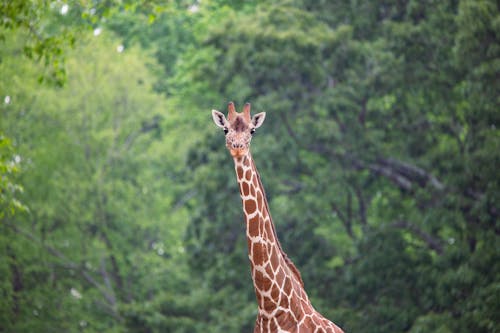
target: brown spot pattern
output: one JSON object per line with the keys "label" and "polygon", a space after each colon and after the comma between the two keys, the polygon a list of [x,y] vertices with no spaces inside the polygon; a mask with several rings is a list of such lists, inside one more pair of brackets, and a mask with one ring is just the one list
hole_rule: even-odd
{"label": "brown spot pattern", "polygon": [[246,200],[244,206],[245,204],[245,210],[247,214],[251,214],[255,212],[256,208],[256,202],[254,201],[255,200],[250,199]]}
{"label": "brown spot pattern", "polygon": [[277,251],[275,247],[273,247],[271,251],[270,262],[273,269],[275,272],[278,268],[279,262],[279,259],[277,255]]}
{"label": "brown spot pattern", "polygon": [[258,210],[260,211],[262,210],[263,198],[261,192],[259,192],[261,191],[257,192],[257,202]]}
{"label": "brown spot pattern", "polygon": [[248,183],[244,182],[241,184],[242,194],[244,196],[248,196],[250,192],[249,190],[249,186]]}
{"label": "brown spot pattern", "polygon": [[277,306],[277,304],[270,298],[266,296],[264,296],[264,310],[267,312],[272,312]]}
{"label": "brown spot pattern", "polygon": [[237,167],[236,172],[237,170],[237,175],[238,179],[241,179],[243,176],[243,168],[241,167]]}
{"label": "brown spot pattern", "polygon": [[248,223],[248,235],[251,237],[255,237],[259,235],[259,217],[257,216],[253,217]]}
{"label": "brown spot pattern", "polygon": [[253,245],[252,250],[252,254],[254,265],[258,265],[262,266],[264,262],[267,262],[267,255],[266,250],[262,243],[258,242],[254,242]]}
{"label": "brown spot pattern", "polygon": [[[269,279],[265,278],[264,274],[260,271],[255,270],[254,279],[255,283],[258,288],[262,290],[266,290],[269,289],[271,281]],[[265,286],[269,286],[268,288],[264,288],[264,284]]]}

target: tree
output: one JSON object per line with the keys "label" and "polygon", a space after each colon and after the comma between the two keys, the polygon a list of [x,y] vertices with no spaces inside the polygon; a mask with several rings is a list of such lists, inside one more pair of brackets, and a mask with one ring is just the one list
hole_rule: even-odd
{"label": "tree", "polygon": [[[68,80],[65,88],[37,87],[36,67],[10,55],[2,64],[2,86],[11,92],[12,103],[8,106],[1,128],[12,138],[20,157],[26,164],[20,182],[26,189],[22,199],[30,209],[30,214],[19,214],[2,224],[2,247],[9,259],[2,280],[5,296],[2,308],[9,308],[8,320],[2,323],[4,331],[41,331],[60,330],[119,331],[123,329],[125,311],[123,305],[150,298],[161,288],[178,290],[177,278],[183,275],[180,236],[183,230],[184,209],[177,207],[175,199],[183,187],[175,184],[181,157],[172,150],[179,137],[175,135],[170,139],[162,140],[164,131],[175,133],[179,130],[163,120],[170,116],[164,98],[151,91],[155,80],[145,63],[152,68],[156,65],[137,49],[116,50],[119,43],[104,33],[97,37],[90,36],[68,59]],[[15,41],[23,37],[18,35],[7,42],[6,54],[19,52]],[[31,98],[27,98],[32,90],[38,92]]]}
{"label": "tree", "polygon": [[[476,251],[496,270],[495,250],[488,245],[498,237],[494,194],[477,189],[499,188],[489,167],[496,164],[494,137],[496,119],[488,107],[498,104],[496,76],[473,76],[477,86],[489,83],[484,96],[464,90],[481,60],[492,67],[495,52],[489,46],[496,42],[493,21],[497,14],[489,4],[443,2],[431,9],[410,1],[400,4],[382,2],[347,6],[336,2],[321,3],[317,6],[303,2],[284,2],[277,5],[266,4],[239,15],[226,9],[216,28],[206,29],[183,75],[216,96],[229,96],[238,102],[253,101],[253,108],[267,111],[269,116],[265,134],[255,140],[254,148],[283,245],[301,269],[306,283],[312,285],[312,296],[323,295],[320,306],[331,307],[332,316],[340,316],[346,330],[376,331],[371,323],[388,323],[377,327],[381,331],[417,331],[426,327],[429,318],[438,318],[441,330],[483,330],[494,325],[486,310],[474,320],[472,314],[479,305],[465,301],[480,290],[494,288],[498,281],[493,274],[480,275],[485,284],[471,285],[478,278],[475,268],[467,274],[466,282],[455,274],[457,269],[475,265]],[[213,150],[217,139],[207,135],[207,150],[192,153],[200,176],[210,174],[215,183],[202,182],[206,192],[201,193],[199,214],[191,226],[193,266],[205,271],[214,266],[219,272],[243,258],[241,227],[236,224],[239,205],[228,192],[231,170]],[[479,55],[475,46],[460,43],[478,43],[471,37],[481,33],[488,53]],[[353,276],[366,276],[364,290],[374,289],[372,296],[364,299]],[[469,33],[462,22],[478,15],[483,19]],[[214,279],[213,285],[231,285],[233,280],[226,274]],[[399,263],[378,272],[371,262]],[[423,288],[421,294],[401,294],[400,289]],[[225,254],[223,259],[206,252],[206,248]],[[463,59],[474,59],[469,68],[460,67]],[[470,57],[459,53],[462,48],[476,53]],[[388,281],[385,276],[391,272],[402,276]],[[469,103],[472,94],[479,98],[473,108]],[[389,291],[376,289],[382,279]],[[372,256],[370,250],[373,246],[380,251]],[[454,317],[458,310],[464,322]],[[328,16],[323,13],[338,13],[343,14]],[[352,297],[347,291],[354,286]]]}
{"label": "tree", "polygon": [[1,24],[0,39],[4,40],[9,32],[22,31],[28,33],[23,40],[23,54],[29,58],[38,61],[43,60],[46,71],[38,79],[59,86],[65,85],[66,73],[65,62],[67,49],[75,46],[76,41],[85,36],[83,32],[91,29],[98,34],[106,19],[124,11],[132,11],[138,8],[148,15],[151,21],[166,8],[165,3],[148,0],[142,1],[109,1],[104,3],[94,2],[85,3],[81,2],[49,2],[40,0],[34,1],[16,0],[2,2],[0,12]]}

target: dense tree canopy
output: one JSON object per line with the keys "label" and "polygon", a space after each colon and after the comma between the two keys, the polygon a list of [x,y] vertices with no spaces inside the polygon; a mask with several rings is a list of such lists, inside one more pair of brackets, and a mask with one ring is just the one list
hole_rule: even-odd
{"label": "dense tree canopy", "polygon": [[497,168],[500,163],[500,6],[494,0],[426,1],[229,1],[109,2],[75,3],[15,0],[1,4],[0,91],[0,332],[251,332],[257,310],[249,272],[243,219],[232,161],[224,147],[223,134],[212,125],[210,109],[224,110],[227,101],[251,102],[254,112],[267,111],[266,122],[253,139],[252,152],[262,177],[281,244],[301,272],[307,290],[316,308],[349,332],[500,332],[500,291],[500,179]]}

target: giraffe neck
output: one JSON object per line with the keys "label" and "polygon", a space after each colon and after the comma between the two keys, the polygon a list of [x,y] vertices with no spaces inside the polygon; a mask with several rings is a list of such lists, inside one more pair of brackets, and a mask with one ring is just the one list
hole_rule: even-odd
{"label": "giraffe neck", "polygon": [[291,301],[300,301],[310,305],[307,295],[303,289],[303,282],[297,269],[282,249],[270,214],[268,204],[263,186],[251,155],[248,153],[245,157],[235,158],[235,168],[243,204],[243,209],[246,219],[246,232],[251,271],[258,303],[260,314],[269,315],[275,314],[279,311],[289,310]]}
{"label": "giraffe neck", "polygon": [[304,289],[304,285],[298,270],[281,248],[270,213],[264,189],[261,180],[250,153],[244,156],[234,158],[235,168],[243,204],[243,209],[246,220],[246,232],[248,248],[248,254],[251,265],[251,272],[258,305],[258,314],[255,326],[254,332],[266,333],[285,332],[311,332],[344,333],[340,328],[317,312],[312,306]]}

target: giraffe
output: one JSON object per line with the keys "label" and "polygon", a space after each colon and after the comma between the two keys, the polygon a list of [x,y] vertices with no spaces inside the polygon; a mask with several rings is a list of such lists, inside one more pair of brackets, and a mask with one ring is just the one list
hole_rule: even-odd
{"label": "giraffe", "polygon": [[216,125],[224,130],[226,141],[226,146],[233,158],[243,206],[243,211],[246,221],[246,236],[253,283],[258,305],[258,313],[253,333],[320,333],[344,333],[339,327],[324,317],[314,309],[304,288],[304,284],[299,271],[281,248],[270,213],[268,204],[262,183],[249,149],[251,138],[256,129],[261,126],[266,116],[265,111],[250,117],[250,103],[245,104],[242,113],[237,113],[233,102],[229,102],[228,107],[228,117],[216,110],[212,110],[212,116]]}

